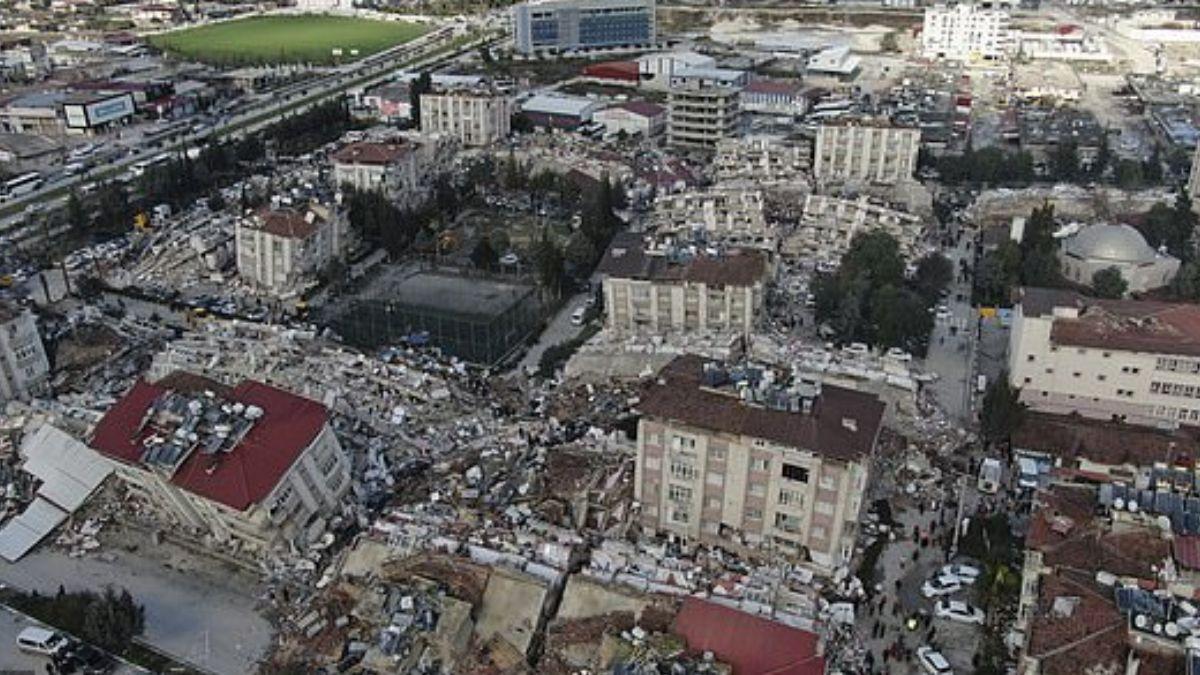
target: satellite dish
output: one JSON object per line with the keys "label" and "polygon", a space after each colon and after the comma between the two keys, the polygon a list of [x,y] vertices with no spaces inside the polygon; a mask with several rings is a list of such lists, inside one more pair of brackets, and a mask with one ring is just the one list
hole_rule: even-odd
{"label": "satellite dish", "polygon": [[1180,630],[1176,623],[1172,622],[1168,622],[1165,626],[1165,632],[1168,637],[1174,638],[1178,638],[1180,634]]}
{"label": "satellite dish", "polygon": [[1116,510],[1123,510],[1125,507],[1125,502],[1123,498],[1118,497],[1113,500],[1113,508]]}
{"label": "satellite dish", "polygon": [[1134,618],[1134,625],[1138,628],[1143,630],[1147,628],[1149,622],[1146,616],[1141,614],[1137,614]]}
{"label": "satellite dish", "polygon": [[1132,513],[1136,513],[1139,509],[1139,505],[1136,501],[1130,500],[1127,505],[1128,511]]}

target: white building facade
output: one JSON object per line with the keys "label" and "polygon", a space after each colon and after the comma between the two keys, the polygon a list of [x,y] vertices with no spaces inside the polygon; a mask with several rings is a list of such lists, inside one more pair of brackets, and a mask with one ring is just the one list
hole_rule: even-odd
{"label": "white building facade", "polygon": [[0,302],[0,403],[13,399],[24,399],[45,389],[49,383],[50,367],[34,314],[29,309],[6,303]]}
{"label": "white building facade", "polygon": [[814,153],[813,175],[819,181],[826,183],[855,183],[891,185],[911,181],[916,168],[920,142],[920,129],[894,126],[885,122],[869,120],[852,120],[844,122],[823,124],[818,128]]}
{"label": "white building facade", "polygon": [[962,62],[997,61],[1006,58],[1012,47],[1013,42],[1010,27],[1010,5],[1006,2],[993,0],[985,2],[964,2],[931,6],[925,9],[921,41],[923,55],[927,58]]}
{"label": "white building facade", "polygon": [[468,147],[482,147],[507,137],[511,130],[511,118],[513,111],[513,101],[507,96],[496,92],[476,90],[448,90],[443,92],[422,94],[420,98],[420,117],[421,131],[426,134],[443,134]]}
{"label": "white building facade", "polygon": [[281,296],[292,295],[302,290],[321,269],[341,254],[343,245],[340,217],[329,209],[315,204],[299,209],[263,209],[239,220],[235,232],[236,260],[239,276],[249,284]]}

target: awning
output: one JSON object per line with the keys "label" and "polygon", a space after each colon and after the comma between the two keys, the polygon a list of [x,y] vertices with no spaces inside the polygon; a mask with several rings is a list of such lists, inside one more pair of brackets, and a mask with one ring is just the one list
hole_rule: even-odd
{"label": "awning", "polygon": [[77,510],[111,472],[111,465],[103,456],[56,427],[46,424],[25,439],[20,450],[26,459],[22,468],[43,482],[37,494],[69,512]]}

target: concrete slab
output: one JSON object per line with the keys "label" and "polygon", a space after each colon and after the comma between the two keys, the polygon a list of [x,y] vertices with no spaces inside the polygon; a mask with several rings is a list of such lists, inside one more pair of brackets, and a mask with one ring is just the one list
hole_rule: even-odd
{"label": "concrete slab", "polygon": [[592,582],[578,575],[573,575],[567,583],[556,619],[561,620],[579,619],[599,616],[615,612],[632,612],[637,618],[649,603],[644,597],[635,597]]}
{"label": "concrete slab", "polygon": [[538,625],[548,590],[541,582],[525,574],[496,567],[490,575],[483,599],[475,632],[478,639],[484,643],[498,636],[522,654],[527,654]]}

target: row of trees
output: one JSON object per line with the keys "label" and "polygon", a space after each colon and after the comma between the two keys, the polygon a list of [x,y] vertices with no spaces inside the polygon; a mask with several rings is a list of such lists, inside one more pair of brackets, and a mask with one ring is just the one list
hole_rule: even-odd
{"label": "row of trees", "polygon": [[896,347],[921,356],[926,352],[933,321],[931,310],[943,289],[952,281],[954,270],[950,262],[938,253],[921,258],[912,279],[905,279],[905,264],[897,241],[888,233],[876,231],[857,235],[844,255],[837,272],[817,275],[814,284],[817,320],[830,326],[839,342],[861,342],[887,348]]}
{"label": "row of trees", "polygon": [[1039,175],[1032,153],[1024,150],[1007,151],[995,146],[976,150],[969,146],[962,153],[936,156],[923,152],[919,158],[919,166],[935,169],[944,184],[1027,184],[1042,180],[1057,182],[1094,182],[1109,179],[1122,188],[1131,189],[1161,184],[1164,178],[1163,159],[1157,145],[1153,149],[1150,156],[1143,160],[1115,159],[1106,135],[1101,140],[1090,162],[1084,163],[1078,142],[1070,140],[1057,144],[1046,159],[1045,172]]}
{"label": "row of trees", "polygon": [[1017,285],[1053,287],[1064,285],[1057,257],[1058,244],[1053,235],[1055,229],[1054,206],[1048,202],[1033,210],[1025,225],[1024,235],[1020,243],[1007,239],[996,249],[983,258],[976,270],[973,302],[977,305],[1008,305],[1011,291]]}
{"label": "row of trees", "polygon": [[346,100],[341,97],[314,106],[302,113],[285,118],[267,128],[262,135],[268,141],[273,143],[277,153],[292,156],[301,155],[339,138],[344,133],[351,128],[352,120]]}
{"label": "row of trees", "polygon": [[121,655],[130,646],[133,638],[142,634],[145,626],[145,614],[143,606],[135,602],[127,590],[117,592],[110,586],[101,593],[87,591],[67,593],[61,586],[55,596],[44,596],[37,593],[17,595],[8,599],[12,606],[48,624],[68,632],[106,651]]}

